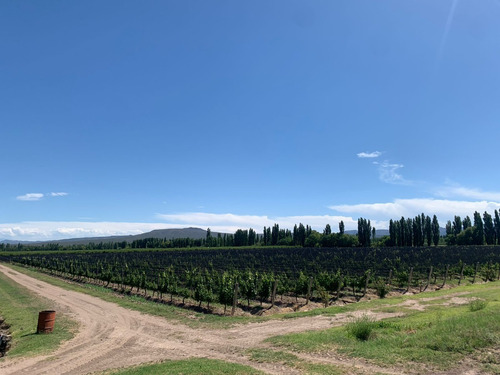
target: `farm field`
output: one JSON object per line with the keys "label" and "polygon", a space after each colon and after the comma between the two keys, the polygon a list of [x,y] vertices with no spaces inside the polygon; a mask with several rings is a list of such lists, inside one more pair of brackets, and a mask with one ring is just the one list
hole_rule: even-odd
{"label": "farm field", "polygon": [[500,246],[464,246],[460,247],[386,248],[269,248],[184,250],[166,251],[162,250],[132,251],[29,252],[4,254],[0,259],[36,268],[45,272],[83,283],[103,285],[125,294],[141,296],[160,302],[218,314],[240,315],[269,313],[268,308],[272,306],[274,312],[296,310],[307,305],[319,304],[325,307],[354,302],[367,297],[382,298],[389,295],[438,289],[446,286],[496,280],[500,279]]}
{"label": "farm field", "polygon": [[[498,282],[479,283],[431,292],[380,299],[298,313],[276,315],[264,318],[251,316],[242,321],[232,317],[215,316],[204,324],[190,325],[178,320],[154,316],[150,309],[146,314],[147,305],[159,305],[148,301],[136,301],[125,308],[104,300],[113,298],[123,301],[134,297],[125,297],[102,287],[74,284],[25,270],[21,273],[1,265],[0,270],[5,276],[52,301],[59,312],[73,316],[81,325],[74,339],[68,341],[53,353],[21,360],[8,358],[0,362],[0,371],[6,374],[17,373],[21,371],[83,374],[96,372],[133,374],[148,373],[223,373],[320,374],[402,374],[430,373],[435,374],[499,374],[500,286]],[[367,323],[369,334],[366,340],[359,339],[354,327]],[[203,314],[193,313],[183,319],[197,320]],[[44,281],[27,276],[25,272],[35,275]],[[222,329],[221,321],[227,322]]]}

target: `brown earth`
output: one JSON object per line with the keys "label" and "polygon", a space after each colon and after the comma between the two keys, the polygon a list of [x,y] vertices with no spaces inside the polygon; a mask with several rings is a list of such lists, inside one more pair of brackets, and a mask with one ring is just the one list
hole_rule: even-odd
{"label": "brown earth", "polygon": [[[126,367],[143,363],[172,359],[185,359],[193,357],[203,357],[248,365],[270,374],[292,374],[301,373],[297,369],[278,363],[259,363],[249,360],[246,351],[251,348],[266,348],[265,339],[276,335],[313,330],[321,330],[344,324],[352,319],[354,314],[367,314],[373,319],[382,319],[396,316],[400,313],[385,313],[366,311],[330,316],[319,316],[236,325],[228,329],[194,329],[178,322],[126,309],[117,305],[86,294],[67,290],[35,279],[0,264],[0,271],[19,284],[53,301],[55,310],[79,322],[79,329],[74,338],[62,344],[60,348],[51,354],[29,358],[15,359],[7,358],[0,363],[0,373],[4,375],[15,374],[86,374],[109,369]],[[388,369],[375,366],[361,360],[335,355],[323,356],[298,354],[301,359],[316,363],[327,363],[341,366],[346,369],[346,373],[405,373],[400,369]]]}

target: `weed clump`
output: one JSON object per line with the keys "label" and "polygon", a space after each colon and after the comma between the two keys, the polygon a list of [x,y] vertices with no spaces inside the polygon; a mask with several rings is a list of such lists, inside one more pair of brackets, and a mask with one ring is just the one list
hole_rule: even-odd
{"label": "weed clump", "polygon": [[349,334],[357,339],[361,341],[366,341],[372,336],[372,332],[375,327],[375,323],[372,319],[365,315],[355,319],[350,323],[346,327]]}
{"label": "weed clump", "polygon": [[488,302],[486,300],[480,299],[474,299],[469,302],[469,310],[472,312],[478,311],[483,309],[487,306]]}

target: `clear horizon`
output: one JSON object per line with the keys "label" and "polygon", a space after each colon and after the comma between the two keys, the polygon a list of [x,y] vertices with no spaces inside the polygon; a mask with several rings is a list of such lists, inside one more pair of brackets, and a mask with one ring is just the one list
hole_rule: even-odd
{"label": "clear horizon", "polygon": [[275,223],[286,229],[301,222],[321,232],[327,223],[336,232],[341,219],[347,231],[356,229],[359,216],[370,220],[376,229],[387,229],[389,219],[437,214],[441,228],[456,215],[463,217],[500,209],[500,184],[495,157],[500,137],[500,70],[500,2],[491,0],[471,3],[460,0],[405,2],[395,0],[347,2],[343,1],[280,1],[271,2],[147,2],[120,1],[56,2],[17,1],[0,3],[1,59],[0,123],[1,129],[0,240],[22,241],[137,234],[155,229],[193,227],[231,233],[239,228],[260,230]]}

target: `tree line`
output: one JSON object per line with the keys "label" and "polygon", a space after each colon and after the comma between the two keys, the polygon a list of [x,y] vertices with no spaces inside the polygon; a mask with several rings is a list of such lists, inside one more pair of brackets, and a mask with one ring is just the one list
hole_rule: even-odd
{"label": "tree line", "polygon": [[300,223],[295,225],[292,230],[280,228],[279,224],[275,224],[271,227],[264,227],[261,235],[251,228],[247,230],[239,229],[234,233],[218,233],[214,236],[209,227],[205,238],[177,238],[173,239],[159,238],[148,238],[131,241],[106,242],[72,245],[53,243],[38,245],[19,244],[15,245],[7,244],[0,244],[0,250],[8,251],[23,250],[68,250],[141,249],[155,249],[206,247],[279,246],[318,247],[390,247],[394,246],[403,247],[419,247],[443,244],[450,245],[491,245],[500,244],[500,218],[499,211],[495,210],[493,216],[485,211],[482,216],[477,210],[473,216],[473,221],[468,215],[463,219],[459,216],[455,216],[453,221],[448,220],[445,227],[446,235],[442,237],[438,220],[436,214],[431,217],[423,213],[412,218],[402,217],[398,220],[390,219],[389,224],[389,235],[376,237],[376,228],[371,226],[370,220],[360,217],[358,221],[357,234],[346,234],[344,221],[340,221],[337,232],[333,232],[330,224],[326,224],[322,233],[313,230],[311,226]]}

